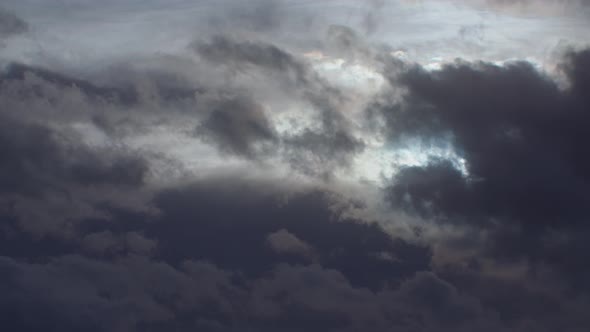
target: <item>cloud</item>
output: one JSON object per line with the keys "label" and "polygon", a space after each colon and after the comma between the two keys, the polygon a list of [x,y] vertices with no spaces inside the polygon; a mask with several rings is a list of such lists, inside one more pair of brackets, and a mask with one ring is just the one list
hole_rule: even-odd
{"label": "cloud", "polygon": [[272,144],[276,142],[276,136],[275,131],[268,119],[262,106],[249,98],[236,96],[235,98],[230,96],[214,102],[211,106],[211,110],[205,121],[196,128],[196,135],[210,140],[219,145],[221,150],[247,157],[252,158],[258,155],[257,143],[263,143]]}
{"label": "cloud", "polygon": [[258,0],[247,5],[239,4],[233,6],[235,7],[225,13],[225,19],[217,22],[215,21],[211,22],[216,24],[214,25],[223,27],[222,23],[229,24],[233,27],[238,27],[248,29],[255,31],[267,31],[277,29],[279,29],[284,18],[284,13],[281,13],[282,5],[281,1]]}
{"label": "cloud", "polygon": [[142,234],[135,231],[122,234],[114,234],[110,229],[98,232],[92,233],[85,235],[81,242],[83,247],[92,254],[103,255],[119,255],[126,252],[142,255],[149,255],[157,248],[157,242],[151,239],[147,238]]}
{"label": "cloud", "polygon": [[[27,35],[28,24],[11,14],[0,14],[0,37],[21,35],[0,51],[0,101],[0,289],[0,320],[9,330],[162,331],[364,331],[464,332],[587,331],[590,268],[587,264],[590,160],[587,156],[590,54],[583,46],[586,26],[582,2],[534,1],[408,1],[359,3],[351,0],[315,2],[303,1],[151,1],[105,2],[68,1],[66,11],[23,0],[5,0],[36,29]],[[565,55],[557,66],[555,44]]]}
{"label": "cloud", "polygon": [[[422,331],[445,331],[450,327],[464,331],[477,326],[477,318],[485,317],[474,300],[458,294],[454,288],[434,275],[420,273],[408,280],[398,290],[384,290],[374,293],[365,288],[356,288],[338,271],[326,269],[319,265],[301,266],[279,265],[266,276],[251,280],[246,284],[240,284],[236,279],[237,275],[205,262],[187,261],[178,269],[164,263],[133,256],[123,258],[115,262],[103,262],[78,256],[63,256],[44,264],[19,263],[7,258],[0,259],[4,294],[0,303],[2,308],[14,313],[5,323],[13,329],[35,331],[50,324],[58,329],[83,329],[97,331],[156,329],[188,329],[201,327],[211,331],[214,326],[223,331],[231,330],[233,324],[238,324],[243,328],[265,330],[272,324],[274,330],[285,331],[294,329],[318,331],[328,329],[351,331],[368,324],[375,330],[384,331],[394,326],[403,329]],[[454,310],[467,311],[470,315],[453,315]],[[406,315],[415,317],[405,321],[396,319]],[[36,320],[28,320],[22,315],[35,316]],[[445,308],[446,313],[441,313],[438,308]]]}
{"label": "cloud", "polygon": [[544,15],[548,16],[574,14],[587,14],[588,13],[588,2],[584,0],[543,0],[539,1],[535,0],[520,0],[516,1],[500,0],[486,0],[478,2],[481,5],[486,6],[495,10],[511,14],[524,15]]}
{"label": "cloud", "polygon": [[[273,36],[281,36],[283,32],[301,31],[310,28],[310,24],[316,19],[317,14],[305,10],[305,6],[302,8],[295,8],[299,4],[293,1],[271,0],[256,0],[245,4],[239,1],[227,1],[222,5],[214,9],[207,20],[210,29],[216,32],[220,32],[264,35],[268,37]],[[298,11],[297,15],[292,15],[293,11]]]}
{"label": "cloud", "polygon": [[[343,195],[318,189],[302,187],[296,184],[281,184],[270,181],[253,181],[234,176],[225,176],[219,180],[212,179],[161,192],[155,197],[155,206],[161,211],[160,218],[146,227],[145,235],[157,241],[159,255],[169,261],[176,262],[188,259],[205,259],[226,269],[243,271],[249,275],[263,274],[279,262],[298,264],[308,263],[309,259],[303,252],[293,255],[284,255],[280,251],[302,250],[308,246],[307,253],[313,252],[313,259],[327,268],[338,269],[355,285],[378,289],[387,283],[396,283],[416,270],[427,268],[431,255],[427,247],[410,243],[398,238],[393,238],[377,225],[365,223],[345,216],[345,212],[353,204]],[[374,252],[391,252],[399,260],[387,261],[375,256]],[[367,275],[364,270],[380,271]],[[283,228],[290,233],[275,233]],[[289,234],[296,236],[294,240]]]}
{"label": "cloud", "polygon": [[281,229],[281,230],[271,233],[267,237],[267,241],[273,250],[280,254],[290,254],[301,255],[304,257],[308,257],[312,254],[313,250],[311,246],[305,242],[301,240],[296,236],[285,229]]}
{"label": "cloud", "polygon": [[349,163],[350,159],[358,153],[362,152],[364,145],[361,141],[357,140],[344,130],[336,130],[332,132],[306,130],[301,134],[286,138],[288,152],[287,157],[293,167],[307,174],[313,174],[319,170],[321,174],[328,174],[335,167],[346,167]]}
{"label": "cloud", "polygon": [[377,30],[379,23],[378,15],[379,17],[379,12],[384,6],[384,0],[371,0],[370,3],[370,8],[365,16],[362,21],[362,25],[364,26],[366,34],[373,34]]}
{"label": "cloud", "polygon": [[[104,204],[130,207],[134,205],[139,211],[147,207],[141,202],[139,190],[144,186],[148,171],[147,161],[139,154],[109,146],[92,147],[82,141],[75,131],[64,130],[55,125],[58,121],[74,122],[95,110],[96,105],[84,98],[88,95],[74,86],[68,86],[43,79],[32,74],[25,74],[21,77],[11,75],[15,72],[10,70],[1,80],[2,91],[0,99],[4,107],[2,114],[2,133],[0,139],[2,158],[0,165],[0,198],[3,214],[17,219],[21,228],[39,235],[52,234],[71,235],[75,231],[71,223],[87,218],[107,218],[108,214],[99,205]],[[71,113],[85,109],[87,114],[75,116]],[[51,117],[47,117],[51,110],[55,111]]]}
{"label": "cloud", "polygon": [[[587,269],[582,266],[581,245],[576,239],[578,234],[586,234],[588,227],[585,222],[588,211],[588,160],[584,145],[588,123],[588,100],[582,92],[587,84],[587,51],[571,53],[565,60],[564,69],[571,85],[566,89],[560,88],[556,82],[527,63],[520,62],[499,66],[487,63],[472,63],[458,62],[430,72],[417,67],[402,74],[399,80],[408,90],[403,103],[382,108],[383,114],[389,124],[390,137],[399,141],[412,137],[433,144],[449,141],[465,161],[467,174],[462,173],[450,160],[432,158],[426,166],[405,167],[393,180],[387,192],[393,206],[400,207],[413,214],[442,223],[484,231],[484,245],[475,245],[474,249],[480,256],[503,260],[525,259],[533,265],[546,264],[555,272],[578,286],[578,275],[587,275]],[[555,244],[551,250],[566,251],[572,255],[566,260],[546,254],[547,238],[554,238],[556,233],[570,240]]]}
{"label": "cloud", "polygon": [[27,23],[23,20],[17,16],[10,12],[4,9],[0,8],[0,38],[7,37],[24,33],[24,32],[28,31],[29,27]]}
{"label": "cloud", "polygon": [[[346,165],[349,159],[363,149],[364,143],[350,133],[350,124],[340,110],[346,99],[339,90],[320,77],[310,66],[288,52],[273,45],[260,42],[239,41],[223,36],[217,36],[206,42],[194,42],[191,47],[207,61],[233,70],[251,72],[261,72],[267,75],[265,79],[276,80],[278,84],[286,84],[285,89],[294,89],[296,98],[306,100],[315,110],[314,118],[320,125],[319,130],[307,129],[299,133],[285,133],[282,142],[287,153],[286,158],[294,167],[307,173],[321,173],[340,165]],[[256,111],[258,119],[245,121],[238,119],[251,112],[228,109],[225,113],[214,113],[210,125],[223,123],[227,133],[240,131],[242,135],[234,138],[234,152],[247,156],[249,147],[236,148],[235,144],[245,145],[256,137],[268,141],[273,141],[273,131],[263,118],[262,111]],[[240,123],[244,123],[243,130],[237,130]],[[260,109],[260,107],[252,107],[249,109]],[[252,103],[241,103],[245,105]]]}
{"label": "cloud", "polygon": [[281,75],[291,75],[296,81],[300,82],[305,81],[306,70],[304,66],[300,63],[290,54],[273,45],[261,43],[235,41],[223,36],[217,36],[207,43],[197,43],[193,44],[193,48],[203,57],[209,61],[215,63],[227,65],[239,69],[243,66],[253,66],[262,68],[270,71],[277,72]]}
{"label": "cloud", "polygon": [[[188,311],[209,307],[213,318],[217,309],[221,313],[225,304],[216,301],[226,301],[231,298],[219,298],[217,292],[225,292],[217,287],[224,287],[223,272],[205,263],[197,262],[187,262],[182,270],[177,270],[168,265],[136,257],[125,258],[116,263],[103,262],[78,256],[64,256],[46,264],[21,264],[7,258],[1,258],[0,269],[6,272],[3,276],[3,289],[6,295],[0,303],[3,309],[10,310],[16,315],[7,318],[5,324],[13,329],[35,331],[49,326],[53,329],[81,329],[97,331],[111,331],[138,330],[142,326],[158,326],[158,323],[173,327],[183,327],[182,323],[175,324],[174,320],[178,318],[174,312]],[[16,305],[23,309],[15,310],[8,307]],[[28,315],[37,319],[27,319]]]}
{"label": "cloud", "polygon": [[[435,72],[427,72],[420,69],[411,70],[401,79],[410,91],[402,108],[388,108],[383,111],[396,135],[413,135],[428,140],[443,140],[448,136],[466,162],[469,175],[465,178],[459,174],[448,163],[433,161],[421,176],[422,170],[409,168],[400,175],[399,191],[407,185],[408,191],[404,190],[393,195],[400,199],[405,195],[417,204],[430,203],[434,209],[439,208],[451,218],[474,217],[470,211],[483,217],[512,219],[530,226],[551,224],[556,227],[577,222],[585,214],[587,197],[583,188],[587,177],[585,166],[588,162],[583,151],[584,131],[588,118],[585,111],[586,101],[579,94],[578,82],[583,79],[585,68],[577,68],[575,72],[583,77],[572,77],[573,83],[571,90],[561,91],[555,82],[525,63],[517,63],[501,67],[489,64],[475,64],[459,63]],[[587,56],[582,53],[574,57],[580,61]],[[449,201],[436,202],[438,198]]]}

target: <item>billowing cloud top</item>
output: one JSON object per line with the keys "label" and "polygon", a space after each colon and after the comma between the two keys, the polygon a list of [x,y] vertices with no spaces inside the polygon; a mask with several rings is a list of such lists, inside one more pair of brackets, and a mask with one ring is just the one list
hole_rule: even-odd
{"label": "billowing cloud top", "polygon": [[590,3],[581,0],[375,1],[233,0],[61,1],[4,0],[0,14],[0,323],[6,331],[497,331],[586,331],[590,329],[589,243],[590,181],[590,48]]}

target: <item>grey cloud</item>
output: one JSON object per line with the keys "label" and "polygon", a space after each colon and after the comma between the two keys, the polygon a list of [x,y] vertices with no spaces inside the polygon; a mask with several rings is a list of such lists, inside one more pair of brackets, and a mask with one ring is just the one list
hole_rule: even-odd
{"label": "grey cloud", "polygon": [[222,16],[216,19],[210,21],[217,27],[223,28],[225,26],[229,25],[233,28],[249,29],[258,32],[265,32],[280,29],[282,21],[288,16],[282,11],[284,3],[282,1],[262,0],[257,0],[246,4],[238,4],[233,6]]}
{"label": "grey cloud", "polygon": [[[44,69],[17,64],[10,65],[2,78],[6,88],[4,102],[11,107],[29,107],[23,104],[34,103],[35,112],[28,112],[30,117],[46,117],[48,121],[57,121],[39,104],[54,99],[61,121],[85,121],[114,137],[124,136],[131,132],[144,132],[155,124],[174,119],[161,113],[161,106],[178,110],[178,114],[195,112],[196,117],[191,118],[196,124],[194,135],[209,144],[217,146],[221,151],[252,159],[264,159],[270,155],[284,153],[284,158],[296,169],[309,174],[322,174],[340,166],[345,166],[350,158],[363,149],[364,143],[347,132],[348,125],[338,110],[341,97],[338,91],[319,78],[309,67],[289,54],[271,45],[241,43],[220,37],[217,43],[207,44],[206,48],[219,51],[228,47],[236,49],[233,56],[231,52],[222,52],[227,57],[213,56],[211,61],[252,65],[267,69],[279,77],[270,77],[270,84],[283,79],[283,70],[289,68],[294,75],[292,83],[296,88],[296,98],[304,97],[317,108],[316,117],[323,127],[318,130],[307,130],[301,134],[279,137],[271,121],[274,110],[265,109],[251,94],[239,88],[223,88],[215,86],[204,88],[189,84],[181,85],[181,78],[175,79],[166,78],[166,73],[148,73],[144,77],[130,69],[123,78],[102,85]],[[93,175],[79,167],[75,173],[83,180]],[[99,165],[105,162],[89,156],[80,161]],[[23,94],[30,96],[30,101],[24,102],[19,98]],[[77,112],[79,107],[86,108],[87,112]],[[120,169],[124,165],[113,165]]]}
{"label": "grey cloud", "polygon": [[66,140],[51,129],[37,124],[24,122],[7,117],[3,117],[2,124],[3,128],[0,143],[3,147],[3,157],[2,192],[36,192],[55,185],[72,183],[83,185],[102,184],[140,186],[147,171],[147,167],[142,159],[134,156],[116,155],[109,156],[109,150],[102,151],[101,156],[83,146],[77,146]]}
{"label": "grey cloud", "polygon": [[[322,173],[338,165],[345,165],[351,156],[362,150],[364,146],[363,142],[349,134],[349,125],[339,110],[345,102],[346,98],[340,91],[330,85],[322,79],[307,65],[289,53],[271,44],[246,41],[236,41],[224,36],[219,36],[206,43],[194,43],[192,46],[200,56],[213,63],[225,66],[238,70],[254,70],[268,73],[271,79],[277,79],[279,83],[284,80],[303,98],[316,108],[317,114],[317,121],[322,125],[318,132],[307,130],[301,134],[283,137],[287,158],[296,168],[309,173]],[[241,113],[235,111],[227,114],[227,118],[242,117]],[[244,147],[236,150],[243,153],[248,148]],[[265,129],[267,139],[270,138],[269,130]],[[222,123],[244,122],[226,120]],[[263,132],[257,130],[259,138]]]}
{"label": "grey cloud", "polygon": [[157,241],[150,239],[146,237],[142,234],[138,232],[129,232],[125,234],[125,241],[128,248],[130,252],[138,254],[150,254],[157,249]]}
{"label": "grey cloud", "polygon": [[[392,140],[402,141],[409,136],[428,142],[450,141],[465,160],[468,175],[461,174],[450,161],[434,159],[426,166],[404,168],[394,179],[388,194],[393,205],[437,222],[481,229],[487,233],[486,238],[476,249],[480,256],[506,261],[521,259],[535,267],[546,266],[566,280],[570,287],[587,290],[580,282],[579,277],[588,275],[581,242],[576,241],[578,234],[588,233],[587,217],[589,197],[587,191],[589,175],[586,149],[588,117],[588,99],[585,92],[588,85],[588,51],[569,53],[562,67],[570,82],[569,88],[562,90],[555,82],[526,63],[514,63],[500,67],[491,64],[458,62],[439,71],[428,72],[420,68],[414,68],[402,75],[400,82],[409,90],[403,103],[381,109],[388,120]],[[543,240],[555,232],[571,240],[558,242],[550,251],[569,254],[551,255],[544,248],[548,245]]]}
{"label": "grey cloud", "polygon": [[513,15],[520,15],[529,16],[533,15],[552,16],[557,16],[566,15],[570,16],[583,15],[589,15],[590,11],[588,7],[589,3],[585,0],[517,0],[513,1],[507,0],[481,0],[477,1],[469,2],[469,5],[473,5],[478,6],[496,11]]}
{"label": "grey cloud", "polygon": [[287,157],[291,165],[296,169],[308,174],[316,174],[329,175],[331,171],[336,167],[346,167],[351,157],[362,151],[364,147],[364,143],[358,140],[344,130],[340,129],[336,129],[333,131],[318,131],[307,130],[300,134],[289,137],[285,137],[285,141],[288,153]]}
{"label": "grey cloud", "polygon": [[100,254],[112,251],[116,251],[120,250],[120,244],[118,240],[115,236],[111,231],[104,231],[100,232],[88,234],[83,238],[82,243],[85,248],[91,252]]}
{"label": "grey cloud", "polygon": [[[111,75],[107,74],[106,84],[102,84],[81,78],[40,67],[32,66],[19,63],[10,63],[4,71],[0,80],[7,85],[39,85],[35,97],[49,97],[52,91],[59,91],[75,89],[81,92],[88,101],[101,104],[108,103],[130,107],[139,104],[147,102],[151,98],[171,102],[180,100],[191,99],[200,91],[186,82],[182,82],[180,77],[169,77],[166,73],[152,72],[146,71],[140,74],[129,68],[113,68],[117,72]],[[106,79],[99,76],[97,81]],[[32,93],[32,91],[22,91],[26,93]]]}
{"label": "grey cloud", "polygon": [[[417,190],[415,198],[424,197],[423,203],[432,203],[434,208],[440,207],[449,217],[470,216],[470,210],[482,216],[515,219],[530,226],[551,224],[557,227],[577,222],[585,210],[587,197],[584,187],[587,176],[584,167],[588,162],[581,144],[584,139],[583,128],[588,119],[585,109],[585,100],[579,98],[577,84],[583,84],[584,67],[577,71],[582,77],[572,79],[583,82],[575,83],[571,91],[561,92],[555,83],[524,62],[501,67],[488,64],[469,65],[459,63],[431,73],[418,69],[409,71],[403,79],[410,92],[401,108],[390,107],[385,112],[396,135],[411,135],[428,140],[444,139],[450,133],[452,142],[466,160],[470,179],[465,179],[446,165],[433,161],[425,173],[430,179],[419,175],[413,178],[411,169],[399,176],[407,176],[408,190]],[[437,203],[437,199],[450,201]],[[420,189],[420,183],[427,186]],[[410,198],[414,195],[407,191]]]}
{"label": "grey cloud", "polygon": [[335,103],[344,98],[339,91],[317,75],[312,68],[300,59],[289,52],[273,44],[248,40],[244,41],[238,40],[225,36],[213,36],[208,42],[194,42],[190,47],[207,61],[218,65],[222,65],[231,70],[246,71],[261,71],[268,74],[279,82],[283,81],[296,89],[300,96],[306,99],[323,112],[334,113],[333,107]]}
{"label": "grey cloud", "polygon": [[[339,271],[326,269],[319,265],[301,266],[279,265],[266,275],[243,284],[239,280],[239,275],[204,262],[186,261],[178,269],[164,263],[132,256],[112,262],[105,262],[77,256],[64,256],[43,264],[22,263],[8,258],[0,259],[3,295],[0,305],[13,314],[4,322],[12,329],[35,331],[48,326],[58,329],[82,329],[95,331],[189,329],[199,326],[229,331],[237,324],[241,329],[286,331],[355,330],[362,328],[377,331],[385,331],[395,327],[403,331],[450,331],[447,327],[462,331],[477,327],[477,318],[486,318],[479,311],[477,303],[456,293],[455,288],[431,274],[418,274],[407,281],[398,289],[373,292],[367,289],[354,287]],[[431,309],[439,306],[448,312],[450,316],[433,316]],[[465,310],[475,315],[453,316],[453,310]],[[35,316],[35,320],[27,320],[24,315]]]}
{"label": "grey cloud", "polygon": [[307,243],[300,239],[296,236],[285,229],[281,229],[281,230],[271,233],[267,237],[267,241],[272,248],[279,254],[288,254],[301,255],[305,257],[310,257],[313,253],[313,248]]}
{"label": "grey cloud", "polygon": [[464,41],[480,43],[484,41],[485,36],[486,32],[486,28],[482,23],[477,25],[471,25],[463,26],[458,30],[459,35]]}
{"label": "grey cloud", "polygon": [[195,43],[192,46],[199,54],[209,61],[220,64],[234,66],[238,69],[242,66],[246,65],[256,66],[274,71],[282,71],[286,75],[294,75],[296,80],[301,80],[305,74],[304,67],[300,64],[289,54],[273,45],[261,43],[247,42],[238,42],[223,36],[216,36],[206,43]]}
{"label": "grey cloud", "polygon": [[14,14],[4,9],[0,8],[0,37],[6,37],[23,33],[29,30],[29,25],[23,20]]}
{"label": "grey cloud", "polygon": [[196,128],[195,133],[198,136],[219,145],[220,149],[226,151],[250,158],[257,156],[261,149],[256,145],[265,144],[272,144],[276,142],[277,137],[273,128],[266,116],[265,111],[262,106],[250,98],[237,96],[233,97],[229,96],[212,102],[209,113],[205,120]]}
{"label": "grey cloud", "polygon": [[368,41],[361,36],[353,29],[347,26],[341,25],[331,25],[327,30],[327,35],[326,46],[328,50],[345,58],[355,60],[360,60],[364,62],[371,62],[372,58],[377,55],[378,51],[375,46],[369,44]]}
{"label": "grey cloud", "polygon": [[[14,330],[35,331],[42,329],[61,330],[81,329],[96,331],[127,331],[140,330],[144,327],[156,328],[161,323],[165,327],[186,328],[178,315],[203,308],[210,308],[209,316],[215,321],[215,315],[219,312],[223,313],[230,304],[224,301],[232,300],[233,286],[224,284],[223,273],[205,263],[195,262],[186,262],[184,270],[177,270],[166,264],[151,261],[137,257],[128,257],[115,262],[103,262],[78,256],[66,256],[55,259],[47,264],[22,264],[7,258],[2,258],[0,265],[3,272],[3,298],[0,302],[3,309],[13,311],[14,317],[4,317],[5,326]],[[199,316],[204,318],[208,317],[204,309]],[[21,309],[9,309],[9,306],[16,306]],[[231,294],[219,296],[227,291]]]}
{"label": "grey cloud", "polygon": [[417,274],[413,279],[409,280],[402,285],[400,289],[400,297],[411,307],[415,307],[423,309],[423,314],[428,317],[430,321],[445,325],[454,325],[462,321],[467,321],[477,317],[482,314],[482,306],[476,298],[472,298],[460,295],[456,288],[452,285],[429,272],[423,272]]}
{"label": "grey cloud", "polygon": [[[28,73],[23,76],[12,76],[10,69],[1,79],[0,101],[3,107],[0,140],[2,155],[0,166],[0,197],[3,215],[19,219],[22,228],[39,235],[50,233],[70,236],[75,233],[76,221],[86,218],[108,218],[108,214],[99,205],[104,204],[125,205],[144,200],[140,192],[149,171],[146,160],[139,154],[128,150],[109,147],[91,147],[80,141],[80,137],[75,132],[59,129],[55,124],[61,121],[65,123],[82,119],[88,120],[88,114],[99,108],[86,99],[87,94],[73,86],[65,86]],[[140,202],[137,208],[142,209],[146,207]],[[74,110],[78,111],[78,115],[73,114]]]}
{"label": "grey cloud", "polygon": [[[125,4],[88,11],[91,22],[80,33],[150,26],[157,21],[156,3],[166,16],[183,11],[203,38],[191,45],[192,54],[170,55],[183,40],[180,24],[153,37],[164,54],[111,60],[111,51],[97,63],[77,56],[75,46],[64,68],[11,64],[0,75],[0,252],[0,320],[5,329],[19,331],[334,331],[471,332],[586,331],[590,269],[587,263],[589,160],[587,156],[588,99],[590,58],[588,51],[571,52],[559,69],[570,81],[566,89],[528,63],[517,62],[500,66],[479,62],[457,62],[434,71],[390,58],[390,50],[411,49],[404,41],[415,36],[425,55],[445,42],[412,30],[396,46],[375,46],[340,20],[349,9],[358,13],[364,33],[380,39],[386,12],[382,0],[368,5],[350,1],[319,5],[303,1],[210,2],[172,1],[163,7],[154,0]],[[353,200],[341,186],[350,179],[320,180],[345,167],[384,133],[387,138],[384,154],[412,140],[434,145],[451,145],[465,161],[467,173],[445,158],[433,158],[425,165],[400,168],[383,192],[392,209],[379,225],[364,215],[373,215],[374,196]],[[332,86],[301,53],[303,45],[357,64],[382,68],[392,88],[383,92],[367,112],[376,126],[362,132],[347,119],[356,91]],[[159,165],[170,160],[145,151],[160,143],[171,150],[188,142],[198,147],[180,146],[192,169],[171,180]],[[529,9],[550,15],[548,8],[581,9],[581,2],[532,2],[481,1],[481,6],[515,14]],[[457,22],[448,30],[479,53],[495,32],[475,22]],[[408,8],[401,5],[390,21],[431,29],[431,12],[405,19],[430,6]],[[300,130],[283,132],[281,115],[295,107],[310,110],[312,124]],[[273,179],[261,167],[279,160],[309,176]],[[115,42],[127,51],[144,42],[133,34],[121,33],[121,40],[110,36],[91,44],[97,49]],[[78,28],[79,18],[48,17],[43,22],[66,22],[59,27]],[[397,228],[416,222],[416,237],[400,238]],[[231,175],[219,169],[236,160],[243,165]],[[218,164],[209,169],[210,148]],[[9,50],[30,61],[26,51]],[[0,37],[7,21],[0,16]],[[8,31],[19,32],[12,18]],[[327,34],[312,26],[314,18]],[[58,39],[78,39],[75,33]],[[128,148],[136,143],[145,149]]]}
{"label": "grey cloud", "polygon": [[362,21],[362,25],[365,29],[365,33],[370,35],[376,32],[379,26],[380,14],[380,10],[382,10],[385,4],[385,0],[373,0],[369,1],[370,5],[369,9],[365,16],[364,16]]}
{"label": "grey cloud", "polygon": [[116,234],[109,230],[86,234],[80,243],[88,252],[92,254],[112,256],[115,255],[120,255],[125,252],[143,255],[148,255],[154,252],[157,246],[157,242],[151,239],[147,238],[142,234],[135,231],[122,234]]}
{"label": "grey cloud", "polygon": [[[395,284],[418,269],[426,269],[430,261],[431,253],[429,248],[393,238],[377,225],[345,217],[346,210],[354,203],[339,194],[320,190],[300,188],[297,184],[283,184],[266,181],[250,181],[234,176],[227,176],[222,179],[194,183],[186,187],[162,192],[156,196],[155,205],[161,212],[160,218],[146,227],[145,236],[158,241],[158,253],[168,261],[176,262],[188,259],[205,259],[228,269],[244,271],[251,275],[259,275],[279,262],[306,263],[310,260],[302,255],[280,255],[268,245],[268,235],[284,228],[312,248],[314,261],[320,262],[323,266],[341,271],[353,284],[375,289],[389,283]],[[392,252],[399,259],[390,261],[373,256],[374,252]],[[370,270],[375,272],[368,274],[364,270]]]}
{"label": "grey cloud", "polygon": [[[527,272],[523,278],[508,275],[494,274],[494,270],[483,272],[482,262],[477,259],[467,266],[448,265],[438,272],[440,276],[454,284],[461,285],[462,292],[480,300],[482,305],[493,310],[499,319],[509,326],[518,331],[526,331],[532,328],[541,331],[551,331],[561,328],[574,331],[581,331],[588,323],[588,317],[578,316],[579,310],[583,307],[578,296],[568,292],[562,292],[562,287],[568,282],[563,279],[551,277],[552,272],[543,267],[533,268]],[[536,319],[531,317],[543,317],[543,323]],[[514,262],[504,262],[504,264],[514,264]]]}
{"label": "grey cloud", "polygon": [[[300,31],[310,27],[304,23],[310,23],[314,21],[314,13],[307,12],[302,8],[297,8],[297,3],[280,0],[255,0],[247,3],[239,1],[227,1],[212,10],[207,20],[208,28],[217,33],[221,31],[227,33],[246,34],[254,34],[268,36],[283,36],[282,32]],[[292,14],[297,11],[297,15]]]}

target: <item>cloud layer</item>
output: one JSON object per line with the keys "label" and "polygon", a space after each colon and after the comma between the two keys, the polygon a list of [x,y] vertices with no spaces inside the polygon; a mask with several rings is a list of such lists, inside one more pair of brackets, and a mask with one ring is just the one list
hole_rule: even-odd
{"label": "cloud layer", "polygon": [[[586,331],[590,326],[587,252],[590,162],[586,145],[590,123],[590,71],[585,2],[551,1],[437,1],[327,1],[320,4],[303,1],[257,1],[246,4],[236,1],[107,1],[101,6],[82,0],[64,1],[59,10],[32,0],[7,2],[0,14],[0,250],[0,323],[6,330],[21,331],[496,331]],[[530,35],[547,33],[539,43],[530,43]]]}

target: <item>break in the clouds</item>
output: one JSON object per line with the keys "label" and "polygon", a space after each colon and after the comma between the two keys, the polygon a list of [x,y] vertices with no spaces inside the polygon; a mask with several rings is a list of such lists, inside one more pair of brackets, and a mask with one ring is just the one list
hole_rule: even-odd
{"label": "break in the clouds", "polygon": [[587,147],[590,105],[589,3],[582,1],[442,1],[260,0],[250,2],[190,0],[61,1],[6,0],[0,11],[0,327],[12,331],[503,331],[587,331],[590,296],[588,259],[590,162]]}

